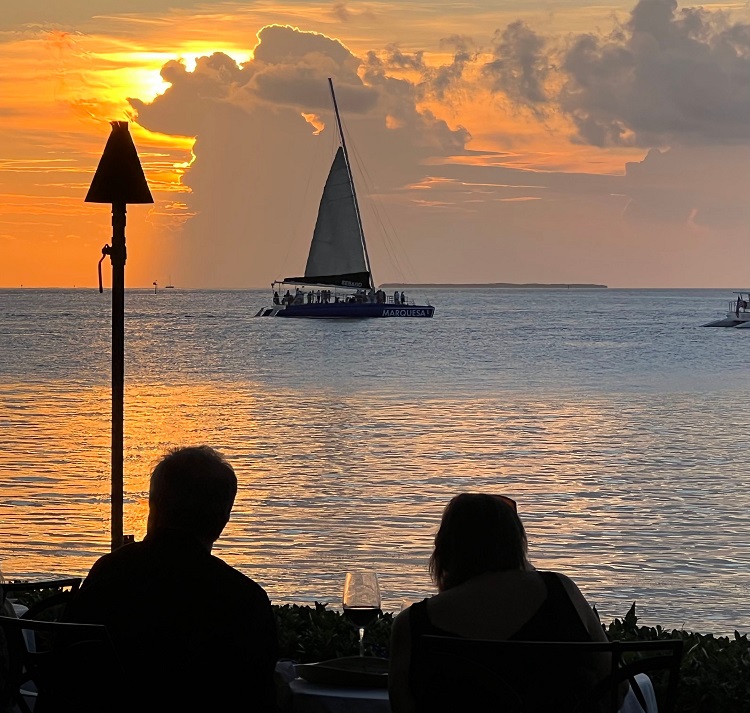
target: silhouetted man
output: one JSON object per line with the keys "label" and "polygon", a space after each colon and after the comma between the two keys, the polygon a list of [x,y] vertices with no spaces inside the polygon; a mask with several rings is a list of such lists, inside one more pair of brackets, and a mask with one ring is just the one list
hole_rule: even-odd
{"label": "silhouetted man", "polygon": [[127,545],[98,559],[66,611],[65,620],[106,624],[122,661],[122,676],[127,700],[122,709],[167,712],[199,711],[203,713],[233,710],[264,713],[274,709],[273,673],[277,657],[277,639],[274,619],[268,596],[258,584],[210,553],[228,520],[237,490],[237,479],[231,466],[213,449],[205,446],[174,449],[163,458],[151,475],[147,534],[144,541]]}

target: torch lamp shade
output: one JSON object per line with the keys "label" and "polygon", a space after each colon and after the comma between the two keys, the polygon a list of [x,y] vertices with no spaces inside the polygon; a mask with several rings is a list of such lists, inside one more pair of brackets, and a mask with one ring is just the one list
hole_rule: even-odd
{"label": "torch lamp shade", "polygon": [[112,121],[111,125],[112,129],[103,153],[84,202],[120,204],[137,204],[154,203],[126,121]]}

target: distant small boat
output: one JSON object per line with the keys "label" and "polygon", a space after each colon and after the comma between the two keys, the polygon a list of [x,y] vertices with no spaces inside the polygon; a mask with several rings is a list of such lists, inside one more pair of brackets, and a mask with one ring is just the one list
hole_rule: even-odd
{"label": "distant small boat", "polygon": [[737,297],[729,301],[728,310],[725,317],[719,320],[713,321],[703,325],[705,327],[728,327],[744,329],[750,329],[750,291],[736,292]]}
{"label": "distant small boat", "polygon": [[165,289],[174,289],[174,285],[173,285],[171,280],[171,276],[170,274],[169,281],[169,285],[168,283],[165,287]]}
{"label": "distant small boat", "polygon": [[324,187],[304,275],[272,283],[273,304],[258,311],[256,317],[336,318],[433,317],[435,308],[428,304],[417,304],[401,291],[390,296],[382,289],[375,290],[356,193],[332,81],[328,79],[337,125],[340,143]]}

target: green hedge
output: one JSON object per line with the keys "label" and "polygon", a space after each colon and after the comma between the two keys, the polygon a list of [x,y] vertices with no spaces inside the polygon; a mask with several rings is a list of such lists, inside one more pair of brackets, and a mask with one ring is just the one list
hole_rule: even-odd
{"label": "green hedge", "polygon": [[[278,624],[280,651],[281,657],[303,663],[320,661],[347,656],[356,656],[359,652],[357,630],[340,613],[327,609],[327,605],[316,603],[313,607],[293,605],[274,606]],[[375,623],[365,629],[365,654],[388,658],[390,633],[393,615],[385,612]]]}
{"label": "green hedge", "polygon": [[624,619],[617,619],[605,628],[610,639],[617,640],[636,640],[683,639],[684,645],[678,692],[677,712],[682,713],[750,713],[750,643],[746,634],[735,631],[733,637],[716,637],[711,634],[704,635],[676,629],[668,630],[660,626],[652,627],[638,626],[634,603]]}
{"label": "green hedge", "polygon": [[[680,638],[685,642],[678,692],[677,712],[682,713],[750,713],[750,643],[746,635],[735,632],[734,637],[719,637],[657,627],[638,626],[634,603],[624,619],[616,619],[605,629],[609,638],[614,640],[643,641]],[[311,606],[286,605],[274,607],[278,621],[281,656],[299,663],[319,661],[358,654],[358,641],[355,629],[340,613],[328,609],[324,603]],[[389,642],[392,614],[386,612],[376,623],[366,629],[365,638],[366,654],[388,658]],[[661,681],[654,680],[658,695]]]}

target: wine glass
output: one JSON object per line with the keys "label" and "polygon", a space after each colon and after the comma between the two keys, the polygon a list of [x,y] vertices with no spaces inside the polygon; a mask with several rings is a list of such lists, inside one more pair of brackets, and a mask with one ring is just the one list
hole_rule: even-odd
{"label": "wine glass", "polygon": [[364,571],[346,572],[342,602],[344,615],[359,631],[359,655],[364,657],[364,645],[363,641],[365,627],[374,622],[381,613],[381,600],[377,576],[374,571]]}

